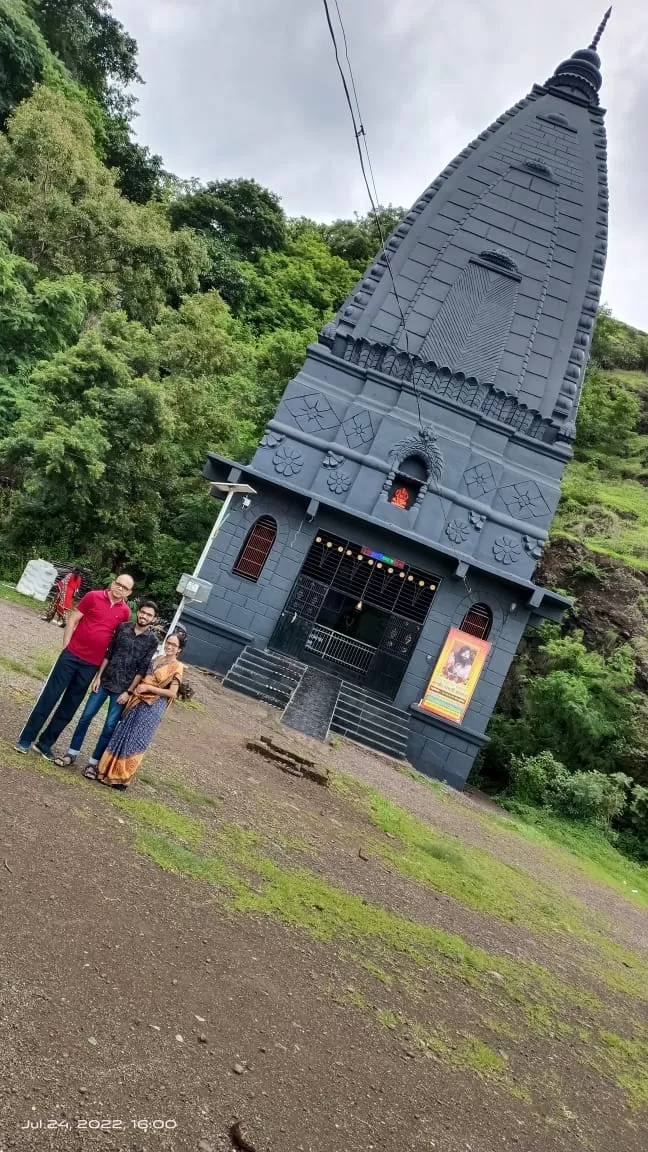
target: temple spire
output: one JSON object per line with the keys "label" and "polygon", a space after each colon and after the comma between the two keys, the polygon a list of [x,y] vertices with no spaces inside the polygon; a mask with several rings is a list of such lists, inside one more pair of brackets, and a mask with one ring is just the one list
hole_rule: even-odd
{"label": "temple spire", "polygon": [[590,47],[593,51],[597,49],[612,12],[612,7],[610,7],[605,14],[598,28]]}
{"label": "temple spire", "polygon": [[589,47],[575,51],[569,59],[562,62],[545,85],[548,90],[567,99],[575,99],[597,106],[599,102],[598,94],[602,85],[601,62],[597,49],[610,17],[612,10],[611,6],[606,12]]}

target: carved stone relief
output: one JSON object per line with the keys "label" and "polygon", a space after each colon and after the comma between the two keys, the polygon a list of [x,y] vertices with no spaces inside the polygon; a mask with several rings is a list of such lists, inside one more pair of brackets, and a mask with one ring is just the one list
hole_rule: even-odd
{"label": "carved stone relief", "polygon": [[324,395],[316,393],[306,393],[297,397],[292,397],[286,401],[286,406],[298,427],[303,431],[315,434],[322,431],[329,431],[339,426],[340,420],[328,400]]}

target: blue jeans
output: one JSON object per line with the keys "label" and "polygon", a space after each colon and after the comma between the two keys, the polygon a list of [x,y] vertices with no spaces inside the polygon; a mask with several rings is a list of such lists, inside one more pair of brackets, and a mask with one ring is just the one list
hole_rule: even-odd
{"label": "blue jeans", "polygon": [[75,756],[79,754],[86,736],[90,723],[101,709],[107,699],[109,702],[108,713],[101,733],[91,758],[92,762],[98,762],[101,758],[120,719],[124,706],[118,702],[119,693],[111,693],[101,686],[98,691],[89,693],[84,709],[71,740],[68,755]]}
{"label": "blue jeans", "polygon": [[[59,656],[20,735],[18,743],[26,750],[39,736],[38,747],[49,756],[53,745],[63,730],[72,719],[98,670],[98,666],[88,664],[65,649]],[[43,727],[50,716],[49,725]]]}

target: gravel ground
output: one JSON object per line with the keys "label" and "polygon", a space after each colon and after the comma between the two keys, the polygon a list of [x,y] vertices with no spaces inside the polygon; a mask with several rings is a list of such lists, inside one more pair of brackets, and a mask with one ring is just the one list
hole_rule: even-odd
{"label": "gravel ground", "polygon": [[[351,1150],[481,1152],[512,1148],[532,1152],[565,1152],[581,1146],[595,1152],[645,1152],[645,1128],[607,1080],[575,1063],[571,1043],[549,1035],[506,1037],[511,1063],[534,1088],[532,1101],[517,1098],[500,1083],[449,1064],[415,1046],[405,1028],[380,1027],[358,997],[361,991],[374,1010],[442,1019],[457,1037],[478,1033],[484,1015],[506,1015],[501,995],[486,1004],[470,986],[429,972],[418,988],[384,986],[359,969],[357,955],[266,916],[227,913],[209,885],[161,871],[134,849],[132,830],[99,788],[81,783],[74,787],[40,771],[36,758],[21,761],[9,750],[37,692],[36,665],[55,654],[59,633],[25,609],[0,602],[0,739],[0,912],[0,1150],[104,1148],[134,1152],[230,1149],[229,1125],[239,1117],[256,1152],[347,1152]],[[284,850],[286,864],[306,867],[340,888],[416,921],[453,932],[495,954],[548,964],[558,977],[579,983],[578,948],[494,919],[407,879],[359,849],[379,834],[364,812],[332,791],[283,774],[245,747],[246,740],[270,733],[372,786],[438,830],[478,847],[614,920],[614,937],[622,943],[646,944],[646,914],[573,868],[565,872],[552,854],[488,824],[482,798],[431,790],[394,769],[392,762],[348,742],[329,748],[280,727],[275,711],[224,690],[217,681],[193,671],[188,674],[202,710],[175,706],[161,729],[133,795],[159,798],[165,782],[176,779],[218,800],[213,828],[223,819],[275,839],[300,837],[307,854]],[[103,1132],[87,1127],[90,1120],[104,1122]]]}

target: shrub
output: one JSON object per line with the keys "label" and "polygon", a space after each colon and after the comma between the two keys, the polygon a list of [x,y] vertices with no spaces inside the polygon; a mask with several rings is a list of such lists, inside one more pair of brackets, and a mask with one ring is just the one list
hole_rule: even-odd
{"label": "shrub", "polygon": [[620,815],[626,807],[627,790],[632,782],[630,778],[620,773],[609,776],[599,771],[579,772],[570,774],[566,772],[556,775],[553,780],[549,781],[545,795],[545,804],[566,817],[609,826],[612,820]]}
{"label": "shrub", "polygon": [[555,758],[550,751],[544,751],[534,756],[513,756],[510,765],[510,790],[520,799],[540,805],[544,805],[551,787],[555,786],[556,782],[569,776],[563,764]]}

